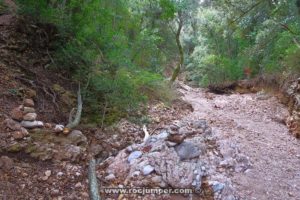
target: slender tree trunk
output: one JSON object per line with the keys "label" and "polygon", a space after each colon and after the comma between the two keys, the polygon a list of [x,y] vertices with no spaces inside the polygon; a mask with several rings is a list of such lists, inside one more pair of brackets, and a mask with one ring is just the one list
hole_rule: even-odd
{"label": "slender tree trunk", "polygon": [[176,43],[178,48],[180,59],[179,57],[179,61],[174,71],[173,70],[173,74],[170,81],[173,82],[176,80],[181,70],[182,65],[183,67],[184,59],[184,53],[182,45],[180,39],[181,32],[183,27],[183,22],[180,15],[179,14],[178,30],[177,28],[176,37]]}
{"label": "slender tree trunk", "polygon": [[77,94],[77,111],[75,117],[73,121],[72,120],[73,111],[71,111],[69,118],[69,122],[66,126],[66,128],[71,129],[72,129],[79,125],[81,118],[83,102],[82,101],[80,85],[79,86]]}

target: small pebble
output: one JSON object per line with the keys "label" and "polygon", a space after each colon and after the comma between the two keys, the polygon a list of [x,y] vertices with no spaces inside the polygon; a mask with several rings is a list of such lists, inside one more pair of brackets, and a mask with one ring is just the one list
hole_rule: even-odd
{"label": "small pebble", "polygon": [[114,180],[116,178],[114,174],[110,174],[104,178],[106,179],[104,180],[109,181]]}
{"label": "small pebble", "polygon": [[81,188],[83,186],[79,181],[77,184],[76,182],[75,188]]}
{"label": "small pebble", "polygon": [[80,176],[82,174],[78,172],[75,173],[76,176]]}
{"label": "small pebble", "polygon": [[65,174],[63,172],[59,172],[58,171],[57,176],[63,176]]}
{"label": "small pebble", "polygon": [[44,173],[46,174],[44,175],[48,177],[51,176],[51,172],[52,174],[51,170],[48,170]]}
{"label": "small pebble", "polygon": [[154,171],[154,167],[153,167],[150,165],[146,165],[143,169],[143,174],[146,176],[153,172]]}

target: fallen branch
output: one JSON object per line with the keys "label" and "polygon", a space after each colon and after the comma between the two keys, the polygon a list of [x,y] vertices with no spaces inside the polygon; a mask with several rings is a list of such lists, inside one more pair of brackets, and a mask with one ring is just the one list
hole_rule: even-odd
{"label": "fallen branch", "polygon": [[[81,93],[80,84],[79,87],[77,94],[77,109],[76,114],[73,121],[70,121],[66,126],[66,128],[71,129],[72,129],[79,125],[81,117],[82,111],[83,102],[82,101]],[[72,116],[70,116],[69,119],[72,119]],[[72,114],[72,111],[71,112]]]}
{"label": "fallen branch", "polygon": [[94,158],[92,158],[89,163],[88,173],[89,185],[90,199],[93,200],[101,200],[101,198],[99,194],[98,185],[96,174],[96,169],[95,171],[96,166],[96,162]]}

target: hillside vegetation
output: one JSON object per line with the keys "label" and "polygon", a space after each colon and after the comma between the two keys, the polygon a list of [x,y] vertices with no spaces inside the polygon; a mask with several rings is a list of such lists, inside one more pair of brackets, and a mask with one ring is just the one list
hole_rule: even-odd
{"label": "hillside vegetation", "polygon": [[191,0],[186,1],[174,0],[156,0],[152,1],[122,0],[118,1],[100,0],[82,1],[78,0],[64,1],[30,0],[26,1],[18,1],[19,11],[23,16],[27,16],[37,24],[45,24],[53,29],[50,33],[45,33],[48,37],[53,39],[53,44],[48,50],[52,61],[49,68],[59,69],[76,82],[80,83],[83,89],[85,104],[89,106],[83,112],[88,113],[91,119],[99,123],[99,115],[108,114],[105,118],[106,122],[110,123],[121,117],[126,117],[130,113],[134,113],[141,108],[140,104],[152,98],[158,98],[168,102],[172,97],[165,76],[174,81],[179,74],[183,73],[185,78],[197,85],[206,86],[220,84],[241,79],[258,77],[268,84],[277,84],[291,76],[295,76],[300,71],[299,60],[299,33],[300,29],[299,20],[299,2],[295,0],[253,0],[245,2],[241,0],[222,1],[205,0],[201,1]]}
{"label": "hillside vegetation", "polygon": [[230,1],[222,0],[220,1],[204,1],[194,18],[195,24],[191,30],[192,34],[187,38],[193,45],[193,49],[190,53],[189,59],[186,60],[187,70],[190,71],[190,79],[202,85],[207,85],[242,79],[259,77],[268,82],[276,81],[280,82],[280,79],[286,79],[292,75],[299,74],[299,33],[300,28],[299,19],[299,1],[273,0],[256,0],[246,1],[238,0]]}

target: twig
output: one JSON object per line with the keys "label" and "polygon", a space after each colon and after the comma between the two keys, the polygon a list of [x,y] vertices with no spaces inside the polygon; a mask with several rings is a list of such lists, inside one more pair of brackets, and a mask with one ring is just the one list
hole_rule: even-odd
{"label": "twig", "polygon": [[[59,107],[57,103],[56,102],[56,94],[51,88],[47,87],[41,82],[39,81],[35,81],[28,79],[18,76],[15,77],[15,78],[30,85],[32,87],[36,88],[40,88],[44,93],[52,98],[52,103],[55,105],[56,109],[59,109]],[[47,91],[49,90],[50,92]],[[36,82],[36,84],[34,83]]]}
{"label": "twig", "polygon": [[29,85],[35,88],[37,87],[34,83],[34,82],[35,81],[31,80],[18,76],[16,76],[15,79],[17,79],[28,84],[31,84]]}
{"label": "twig", "polygon": [[54,60],[50,54],[48,49],[48,47],[46,52],[52,63],[55,65],[55,61]]}
{"label": "twig", "polygon": [[[55,105],[56,109],[59,109],[59,107],[57,103],[56,102],[56,97],[55,92],[53,95],[48,92],[46,86],[42,85],[43,86],[39,86],[41,89],[42,87],[42,89],[46,95],[49,95],[52,99],[52,103]],[[51,91],[50,88],[49,90]]]}

